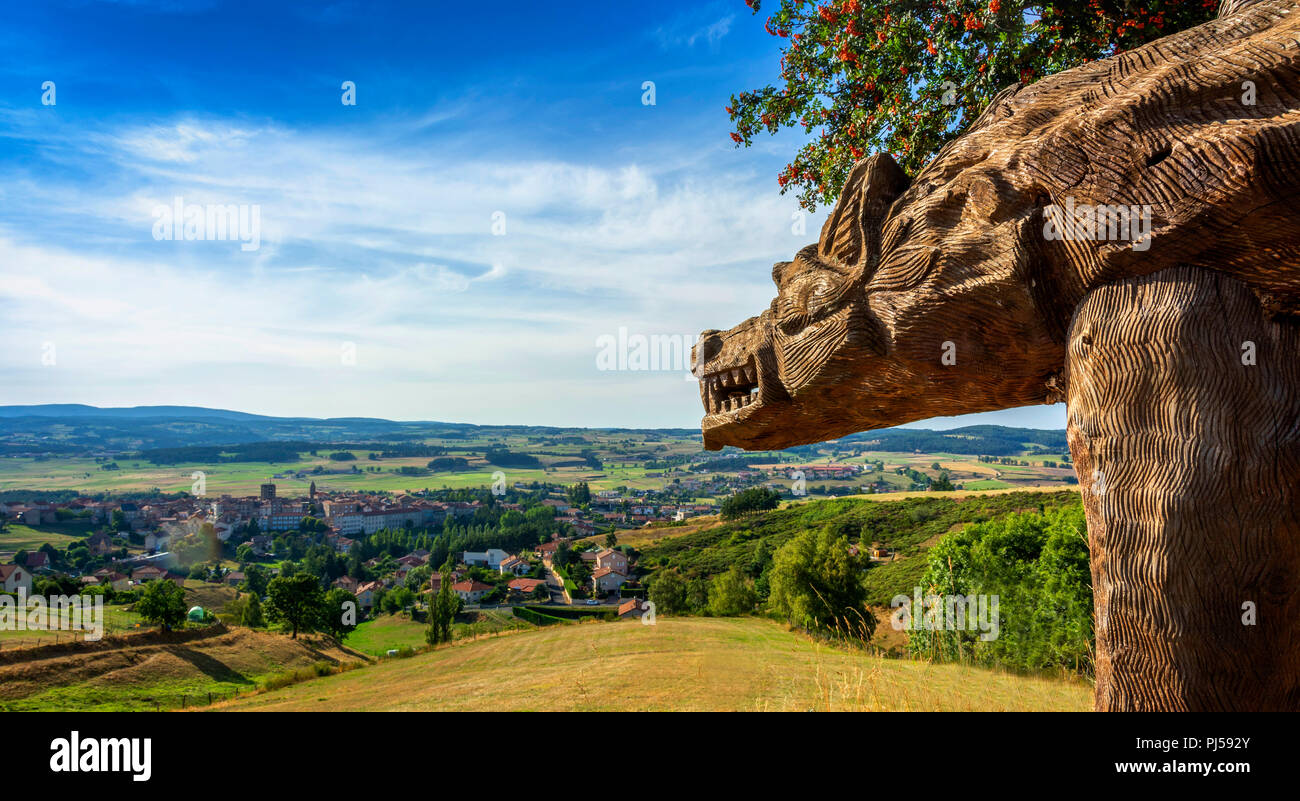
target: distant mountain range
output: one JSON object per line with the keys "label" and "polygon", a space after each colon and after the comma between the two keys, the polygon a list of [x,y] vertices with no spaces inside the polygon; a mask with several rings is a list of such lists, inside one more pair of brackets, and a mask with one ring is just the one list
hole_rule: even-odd
{"label": "distant mountain range", "polygon": [[[398,421],[360,417],[338,418],[276,417],[227,410],[187,406],[151,406],[108,408],[77,404],[0,406],[0,455],[37,452],[61,453],[234,444],[269,441],[340,442],[401,442],[428,438],[477,439],[514,435],[555,436],[585,429],[543,426],[489,426],[431,421]],[[968,454],[1009,455],[1029,448],[1062,454],[1067,448],[1064,430],[1040,430],[981,425],[941,431],[921,429],[887,429],[850,435],[838,441],[839,445],[854,450],[944,452]],[[640,434],[649,437],[699,437],[698,428],[647,429],[615,428],[600,431]],[[794,453],[806,452],[815,446],[791,449]]]}
{"label": "distant mountain range", "polygon": [[[359,417],[336,418],[276,417],[202,407],[180,406],[154,406],[107,408],[76,404],[51,404],[26,406],[0,406],[0,455],[36,452],[83,453],[89,450],[128,450],[275,441],[329,442],[401,442],[436,437],[448,439],[488,438],[529,433],[533,435],[555,435],[580,429],[537,426],[489,426],[431,421],[398,421]],[[637,432],[661,436],[698,436],[696,429],[603,429],[618,432]]]}
{"label": "distant mountain range", "polygon": [[[98,407],[81,404],[47,404],[43,405],[18,405],[0,406],[0,418],[33,417],[137,419],[231,420],[262,421],[310,420],[320,422],[319,418],[282,418],[235,411],[191,406]],[[389,423],[393,422],[376,418],[337,418],[338,420]]]}

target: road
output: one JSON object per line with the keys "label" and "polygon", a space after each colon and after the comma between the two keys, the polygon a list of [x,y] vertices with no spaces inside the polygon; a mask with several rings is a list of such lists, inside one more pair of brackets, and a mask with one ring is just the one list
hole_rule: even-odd
{"label": "road", "polygon": [[548,563],[543,562],[543,567],[544,575],[550,595],[550,599],[551,603],[564,605],[568,604],[563,593],[563,581]]}

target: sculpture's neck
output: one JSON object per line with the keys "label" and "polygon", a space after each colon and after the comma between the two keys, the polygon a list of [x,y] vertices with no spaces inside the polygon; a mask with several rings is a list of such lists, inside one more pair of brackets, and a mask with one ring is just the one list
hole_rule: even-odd
{"label": "sculpture's neck", "polygon": [[1095,598],[1098,710],[1300,709],[1300,481],[1300,327],[1270,321],[1247,286],[1215,272],[1179,268],[1103,286],[1087,294],[1070,328],[1067,372],[1070,446],[1079,475],[1088,521]]}

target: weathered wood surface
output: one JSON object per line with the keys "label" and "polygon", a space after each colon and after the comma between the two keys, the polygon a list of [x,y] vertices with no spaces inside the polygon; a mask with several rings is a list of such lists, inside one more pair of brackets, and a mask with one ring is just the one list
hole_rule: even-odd
{"label": "weathered wood surface", "polygon": [[1300,476],[1300,327],[1292,320],[1270,320],[1245,284],[1209,270],[1177,268],[1101,286],[1083,300],[1071,326],[1067,374],[1069,443],[1081,484],[1088,525],[1097,640],[1096,705],[1098,710],[1300,710]]}

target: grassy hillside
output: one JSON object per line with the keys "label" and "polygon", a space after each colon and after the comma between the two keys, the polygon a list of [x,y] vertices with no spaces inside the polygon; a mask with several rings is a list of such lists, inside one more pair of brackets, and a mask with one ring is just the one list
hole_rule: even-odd
{"label": "grassy hillside", "polygon": [[47,543],[56,548],[65,549],[73,542],[87,537],[93,532],[89,521],[74,520],[34,527],[19,523],[9,522],[0,534],[0,552],[14,552],[21,549],[31,551],[38,550],[42,545]]}
{"label": "grassy hillside", "polygon": [[749,618],[660,618],[654,627],[628,622],[558,626],[454,645],[408,659],[390,661],[217,705],[225,711],[282,710],[536,710],[540,711],[639,710],[1086,710],[1091,704],[1091,688],[1082,682],[1023,677],[980,668],[883,659],[821,645],[768,620]]}
{"label": "grassy hillside", "polygon": [[[344,640],[346,647],[373,656],[381,656],[391,649],[399,650],[405,648],[418,649],[426,646],[427,623],[413,620],[405,613],[381,615],[361,623]],[[460,639],[489,635],[508,630],[532,628],[529,624],[514,616],[509,609],[473,610],[459,614],[452,630],[453,637]]]}
{"label": "grassy hillside", "polygon": [[978,494],[927,493],[923,496],[884,501],[864,498],[840,499],[792,505],[710,527],[705,527],[643,547],[640,565],[647,568],[677,567],[688,578],[714,576],[737,564],[747,568],[765,569],[774,551],[801,531],[831,527],[853,541],[881,541],[899,554],[897,561],[876,563],[866,575],[870,604],[885,605],[895,594],[909,594],[925,570],[924,552],[943,535],[971,523],[984,522],[1014,511],[1028,511],[1080,503],[1077,491],[1041,492],[1017,492]]}
{"label": "grassy hillside", "polygon": [[302,637],[292,641],[287,635],[238,628],[209,638],[178,643],[128,645],[111,649],[44,655],[36,648],[31,658],[0,666],[0,711],[125,711],[178,708],[184,695],[188,706],[206,702],[207,694],[224,695],[253,691],[263,680],[281,673],[325,662],[332,664],[361,661],[363,656],[323,638]]}

